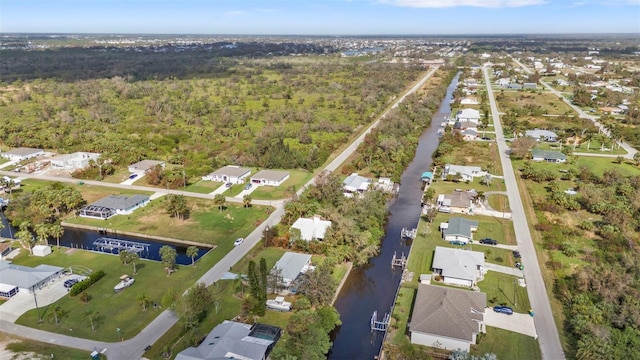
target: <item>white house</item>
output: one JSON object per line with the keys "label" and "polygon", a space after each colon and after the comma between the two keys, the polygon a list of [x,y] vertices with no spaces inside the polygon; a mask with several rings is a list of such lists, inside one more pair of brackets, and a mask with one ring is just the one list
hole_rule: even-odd
{"label": "white house", "polygon": [[53,169],[69,171],[73,171],[86,168],[89,165],[90,161],[95,161],[99,158],[101,154],[97,153],[85,152],[74,152],[76,153],[57,155],[50,159],[51,167]]}
{"label": "white house", "polygon": [[479,333],[485,333],[484,312],[486,305],[486,297],[485,293],[426,284],[419,284],[409,327],[412,344],[416,344],[450,350],[459,350],[470,351],[470,344],[475,344]]}
{"label": "white house", "polygon": [[468,109],[459,110],[456,114],[456,118],[455,116],[456,121],[468,121],[476,123],[479,123],[480,116],[480,112],[478,110],[467,108]]}
{"label": "white house", "polygon": [[154,160],[150,160],[146,159],[133,164],[132,164],[128,166],[128,171],[131,173],[146,172],[155,167],[159,165],[160,167],[164,169],[166,165],[164,161]]}
{"label": "white house", "polygon": [[482,171],[481,167],[477,166],[467,166],[450,164],[446,164],[443,171],[442,176],[443,179],[446,179],[448,175],[456,176],[460,175],[462,181],[472,181],[476,177],[486,176],[486,172]]}
{"label": "white house", "polygon": [[449,219],[448,223],[441,223],[440,227],[444,240],[451,242],[453,241],[460,242],[467,244],[473,239],[472,233],[477,231],[478,225],[477,221],[470,220],[463,218],[458,217],[454,217]]}
{"label": "white house", "polygon": [[301,235],[301,239],[306,241],[317,240],[323,240],[327,229],[331,226],[332,222],[327,220],[322,220],[317,214],[313,218],[299,218],[292,224],[291,228],[300,230]]}
{"label": "white house", "polygon": [[478,105],[479,103],[477,97],[465,97],[460,100],[460,104],[463,105]]}
{"label": "white house", "polygon": [[251,183],[258,185],[275,186],[279,186],[287,180],[290,176],[289,172],[284,171],[270,170],[261,170],[250,178]]}
{"label": "white house", "polygon": [[11,161],[22,161],[31,158],[44,155],[45,153],[43,149],[28,148],[24,147],[21,147],[10,150],[6,152],[0,153],[0,157],[8,159]]}
{"label": "white house", "polygon": [[368,190],[372,183],[372,179],[360,176],[356,173],[353,173],[347,177],[343,182],[343,187],[346,196],[351,196],[354,194],[362,194]]}
{"label": "white house", "polygon": [[4,292],[15,295],[19,291],[30,293],[45,286],[51,280],[57,278],[62,275],[63,271],[62,267],[53,266],[44,264],[39,265],[34,268],[14,264],[0,259],[0,287]]}
{"label": "white house", "polygon": [[118,195],[110,195],[82,208],[80,211],[80,216],[84,217],[100,219],[107,219],[115,215],[126,215],[130,214],[135,210],[149,203],[150,199],[149,195],[134,195],[130,196]]}
{"label": "white house", "polygon": [[540,129],[536,129],[532,130],[526,130],[524,135],[532,138],[538,141],[555,142],[557,141],[557,134],[554,132],[548,130]]}
{"label": "white house", "polygon": [[311,255],[307,254],[302,254],[291,252],[286,252],[276,263],[272,269],[280,269],[282,278],[282,285],[287,288],[291,286],[292,282],[301,274],[314,269],[311,265]]}
{"label": "white house", "polygon": [[471,251],[457,248],[450,248],[437,246],[434,253],[432,269],[434,273],[440,275],[445,283],[462,286],[470,287],[476,285],[478,281],[482,280],[485,272],[484,266],[485,264],[484,257],[484,253],[475,251]]}
{"label": "white house", "polygon": [[229,182],[233,184],[240,184],[244,183],[246,178],[251,174],[251,169],[237,166],[233,165],[227,165],[201,178],[204,180],[220,182]]}

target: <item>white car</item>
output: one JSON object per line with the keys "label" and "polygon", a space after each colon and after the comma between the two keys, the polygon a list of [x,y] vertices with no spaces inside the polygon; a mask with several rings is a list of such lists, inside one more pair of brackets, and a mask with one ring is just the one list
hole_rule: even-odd
{"label": "white car", "polygon": [[234,246],[239,246],[244,240],[244,238],[239,238],[234,241]]}

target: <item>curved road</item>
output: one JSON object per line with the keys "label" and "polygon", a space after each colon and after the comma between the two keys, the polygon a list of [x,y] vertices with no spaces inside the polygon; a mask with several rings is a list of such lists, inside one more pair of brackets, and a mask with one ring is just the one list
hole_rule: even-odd
{"label": "curved road", "polygon": [[[136,336],[123,342],[111,343],[90,340],[47,332],[0,320],[0,331],[26,338],[43,342],[90,351],[96,350],[104,353],[111,360],[128,360],[142,357],[145,347],[153,344],[179,320],[171,310],[165,310]],[[268,218],[246,237],[244,242],[232,250],[197,281],[210,285],[221,278],[229,269],[243,257],[262,239],[262,235],[267,226],[273,226],[279,223],[284,212],[284,200],[271,201],[265,200],[253,200],[252,204],[276,207]],[[213,195],[196,193],[178,190],[168,190],[142,186],[120,184],[86,180],[85,184],[117,188],[176,194],[195,198],[213,199]],[[337,168],[356,151],[357,147],[363,142],[366,135],[372,131],[387,114],[387,110],[373,122],[371,126],[357,138],[328,164],[324,170],[333,171]],[[390,107],[395,108],[410,94],[418,90],[434,73],[439,67],[435,67],[420,80]],[[44,180],[77,183],[78,179],[32,174],[25,174],[20,173],[19,177]],[[14,172],[0,171],[0,175],[14,176],[19,175]],[[314,177],[297,192],[300,193],[308,186],[314,183]],[[230,202],[243,202],[240,198],[229,197],[225,199]]]}
{"label": "curved road", "polygon": [[512,214],[512,218],[518,246],[522,257],[522,263],[526,265],[524,272],[527,283],[527,290],[531,306],[535,313],[534,321],[543,359],[558,360],[565,358],[547,294],[547,290],[541,273],[523,204],[520,195],[513,168],[508,154],[508,150],[503,133],[497,108],[487,68],[483,68],[495,131],[497,135],[497,143],[504,174],[504,179]]}
{"label": "curved road", "polygon": [[[582,109],[575,105],[569,100],[560,92],[544,81],[540,80],[539,82],[547,89],[555,95],[563,99],[563,101],[575,111],[579,114],[579,117],[583,118],[588,119],[593,122],[595,126],[599,128],[603,133],[609,137],[611,137],[609,129],[599,122],[597,117],[586,113]],[[618,141],[619,145],[628,152],[624,157],[628,159],[633,159],[634,155],[638,152],[637,150],[627,143],[623,141]],[[526,73],[531,74],[533,71],[516,59],[512,57],[512,60],[522,67]],[[587,155],[590,156],[596,156],[594,155]]]}

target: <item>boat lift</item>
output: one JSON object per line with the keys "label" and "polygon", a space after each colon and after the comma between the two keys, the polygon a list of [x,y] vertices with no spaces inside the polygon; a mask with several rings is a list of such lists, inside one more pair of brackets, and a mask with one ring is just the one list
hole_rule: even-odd
{"label": "boat lift", "polygon": [[139,254],[145,251],[148,253],[149,244],[142,243],[125,240],[111,238],[105,237],[100,237],[93,242],[93,245],[101,251],[108,251],[112,253],[116,250],[119,252],[124,251]]}
{"label": "boat lift", "polygon": [[404,228],[401,231],[401,236],[404,240],[404,238],[415,239],[417,233],[417,229],[416,228],[412,229]]}
{"label": "boat lift", "polygon": [[395,251],[392,259],[391,266],[392,267],[399,267],[403,268],[405,267],[407,262],[407,258],[404,253],[404,252],[401,253],[403,254],[399,257],[396,256],[396,252]]}
{"label": "boat lift", "polygon": [[382,321],[378,321],[377,316],[377,311],[374,311],[370,321],[371,332],[378,331],[386,332],[390,321],[390,314],[386,312],[383,318]]}

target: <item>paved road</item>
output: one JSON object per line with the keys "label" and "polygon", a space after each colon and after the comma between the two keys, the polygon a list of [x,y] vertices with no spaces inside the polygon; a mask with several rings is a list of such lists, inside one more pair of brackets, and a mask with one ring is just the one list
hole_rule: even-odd
{"label": "paved road", "polygon": [[504,174],[504,179],[508,195],[517,242],[522,256],[522,262],[525,266],[524,272],[527,283],[528,294],[532,308],[535,312],[534,322],[539,336],[539,343],[543,359],[558,360],[565,358],[547,294],[547,290],[541,273],[523,205],[518,188],[512,164],[507,153],[507,146],[505,141],[487,67],[483,68],[485,80],[487,85],[487,93],[490,103],[492,116],[497,135],[497,143]]}
{"label": "paved road", "polygon": [[[579,114],[579,117],[588,119],[592,121],[603,133],[610,137],[611,137],[609,129],[599,122],[597,117],[586,113],[582,109],[575,105],[569,100],[559,91],[554,88],[546,82],[540,80],[539,82],[546,88],[555,95],[563,99],[563,101],[575,111]],[[627,154],[623,156],[629,159],[633,159],[633,157],[638,151],[631,146],[627,143],[623,141],[619,141],[620,146],[627,151]],[[530,69],[515,58],[511,59],[521,67],[530,75],[533,71]],[[589,156],[595,156],[593,155],[586,155]]]}
{"label": "paved road", "polygon": [[[0,331],[43,342],[92,351],[104,351],[109,360],[128,360],[142,357],[145,347],[153,344],[179,320],[172,311],[165,310],[136,336],[126,341],[115,343],[100,342],[42,331],[0,320]],[[226,256],[202,276],[198,281],[210,285],[221,278],[229,269],[243,257],[262,239],[262,235],[267,226],[273,226],[279,223],[284,212],[284,200],[269,201],[263,200],[253,200],[252,204],[272,206],[276,208],[265,221],[246,237],[244,242],[230,251]],[[97,181],[85,180],[85,184],[117,188],[156,192],[163,192],[213,200],[212,194],[202,194],[177,190],[162,190],[150,187],[109,183]],[[330,163],[325,169],[331,171],[336,169],[353,154],[366,135],[375,128],[388,111],[386,111],[360,136]],[[435,67],[394,103],[391,108],[395,108],[410,94],[418,90],[434,73],[439,67]],[[19,177],[55,181],[77,183],[77,179],[31,174],[25,174],[20,173]],[[15,172],[0,171],[0,175],[17,176]],[[297,192],[301,193],[305,188],[314,183],[313,178]],[[227,197],[228,202],[242,202],[242,199]]]}

